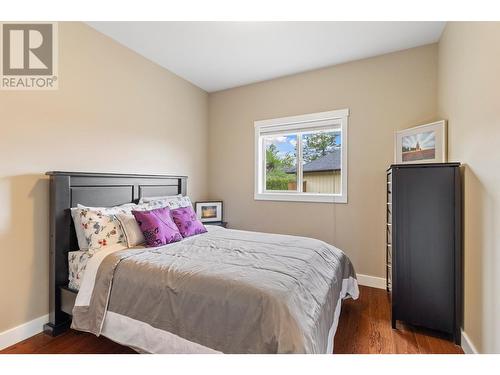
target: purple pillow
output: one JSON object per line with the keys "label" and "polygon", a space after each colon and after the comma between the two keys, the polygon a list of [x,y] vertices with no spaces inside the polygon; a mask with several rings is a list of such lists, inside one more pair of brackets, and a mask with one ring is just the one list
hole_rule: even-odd
{"label": "purple pillow", "polygon": [[187,237],[207,232],[207,230],[205,227],[197,217],[192,207],[189,206],[176,209],[170,211],[173,220],[177,226],[180,232],[183,237]]}
{"label": "purple pillow", "polygon": [[182,240],[182,237],[176,225],[172,220],[169,207],[150,210],[151,211],[132,211],[133,214],[144,236],[147,247],[152,247],[164,245]]}

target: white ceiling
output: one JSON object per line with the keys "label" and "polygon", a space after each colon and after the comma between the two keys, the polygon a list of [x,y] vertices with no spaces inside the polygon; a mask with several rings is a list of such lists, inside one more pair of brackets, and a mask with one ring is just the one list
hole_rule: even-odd
{"label": "white ceiling", "polygon": [[328,66],[432,43],[438,42],[446,22],[87,22],[90,26],[207,91],[212,92]]}

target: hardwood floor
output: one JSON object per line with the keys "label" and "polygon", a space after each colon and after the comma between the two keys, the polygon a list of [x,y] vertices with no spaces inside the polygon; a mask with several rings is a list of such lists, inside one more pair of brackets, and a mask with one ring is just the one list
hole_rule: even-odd
{"label": "hardwood floor", "polygon": [[[454,354],[463,353],[461,348],[448,341],[436,336],[436,334],[415,329],[398,323],[398,330],[392,330],[390,320],[390,305],[387,293],[383,290],[366,287],[360,287],[360,298],[355,301],[349,300],[344,302],[335,341],[335,353],[350,353],[354,354],[373,353],[445,353]],[[96,337],[90,334],[70,330],[55,338],[43,334],[39,334],[1,351],[2,354],[34,353],[47,354],[100,354],[128,354],[135,353],[132,349],[125,347],[103,337]]]}
{"label": "hardwood floor", "polygon": [[42,333],[36,335],[1,351],[0,354],[132,354],[137,352],[129,348],[118,344],[104,337],[97,337],[90,334],[71,330],[68,331],[56,337],[52,337]]}
{"label": "hardwood floor", "polygon": [[384,290],[360,286],[360,298],[356,301],[350,300],[344,301],[334,344],[334,352],[341,354],[392,354],[463,354],[462,348],[441,337],[437,333],[411,327],[398,322],[397,331],[391,328],[391,316],[389,295]]}

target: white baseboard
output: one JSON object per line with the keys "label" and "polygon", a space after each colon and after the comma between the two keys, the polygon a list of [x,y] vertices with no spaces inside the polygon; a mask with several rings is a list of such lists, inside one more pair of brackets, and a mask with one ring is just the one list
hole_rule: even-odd
{"label": "white baseboard", "polygon": [[43,331],[43,325],[49,321],[49,316],[48,314],[28,322],[0,333],[0,350],[15,344],[39,333]]}
{"label": "white baseboard", "polygon": [[479,353],[468,335],[462,330],[461,331],[461,346],[465,354],[479,354]]}
{"label": "white baseboard", "polygon": [[357,278],[359,285],[382,289],[386,289],[386,280],[385,278],[370,276],[369,275],[357,274]]}

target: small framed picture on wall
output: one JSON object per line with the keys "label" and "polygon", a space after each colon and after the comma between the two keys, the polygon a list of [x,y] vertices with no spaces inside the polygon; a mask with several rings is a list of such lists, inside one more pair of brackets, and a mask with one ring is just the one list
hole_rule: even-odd
{"label": "small framed picture on wall", "polygon": [[223,201],[204,201],[200,202],[195,202],[195,209],[197,216],[201,222],[221,222],[223,219]]}
{"label": "small framed picture on wall", "polygon": [[399,131],[395,133],[395,164],[422,163],[443,163],[447,161],[447,136],[446,121],[443,120]]}

